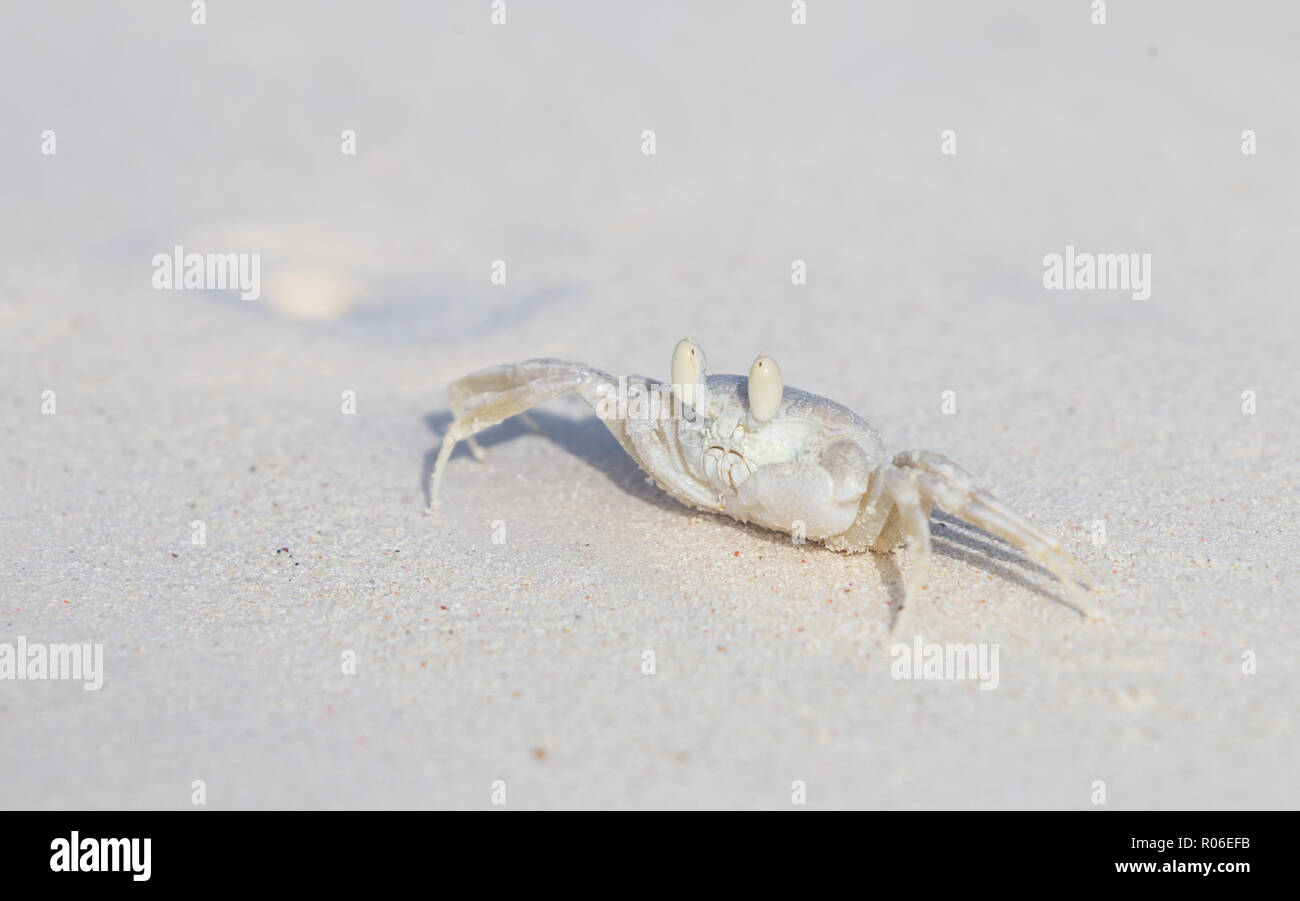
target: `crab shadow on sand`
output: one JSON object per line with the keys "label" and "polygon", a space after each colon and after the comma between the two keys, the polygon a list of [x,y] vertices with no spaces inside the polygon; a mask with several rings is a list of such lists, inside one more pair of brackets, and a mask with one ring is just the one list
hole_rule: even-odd
{"label": "crab shadow on sand", "polygon": [[[484,451],[524,436],[537,434],[594,467],[625,493],[670,512],[689,515],[700,515],[674,500],[653,484],[596,416],[577,419],[533,409],[527,413],[537,427],[534,431],[517,416],[481,432],[475,437]],[[935,507],[931,517],[933,551],[1025,589],[1049,601],[1073,610],[1073,605],[1043,584],[1056,584],[1050,572],[1016,548],[978,528]],[[863,556],[870,557],[890,595],[890,607],[896,617],[904,602],[904,577],[892,554],[871,553]],[[453,418],[448,410],[425,415],[424,422],[436,437],[431,449],[424,454],[420,485],[427,505],[429,481],[443,434]],[[744,529],[758,539],[784,546],[790,538],[775,532],[734,522],[735,528]],[[474,458],[463,441],[455,449],[448,462]],[[822,548],[825,553],[839,553]]]}

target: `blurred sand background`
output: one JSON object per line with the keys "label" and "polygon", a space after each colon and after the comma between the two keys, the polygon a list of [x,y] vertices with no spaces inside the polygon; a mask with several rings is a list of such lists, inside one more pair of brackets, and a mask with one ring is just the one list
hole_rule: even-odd
{"label": "blurred sand background", "polygon": [[[8,4],[0,15],[0,163],[6,212],[0,234],[0,641],[102,642],[106,672],[101,692],[62,682],[0,682],[0,805],[11,808],[187,808],[198,779],[212,808],[488,807],[493,780],[506,781],[509,807],[790,807],[792,782],[805,782],[809,807],[1088,808],[1098,779],[1112,808],[1296,807],[1297,655],[1297,252],[1300,235],[1300,7],[1288,2],[1114,2],[1097,26],[1086,2],[811,2],[801,27],[785,2],[509,3],[507,25],[490,25],[490,3],[208,3],[207,25],[191,25],[188,3]],[[687,333],[702,342],[714,371],[745,372],[759,350],[779,358],[787,383],[843,401],[875,423],[892,449],[923,446],[954,456],[1008,503],[1058,535],[1105,584],[1106,625],[1086,625],[1021,554],[950,519],[936,518],[934,573],[912,623],[926,641],[998,643],[1001,686],[891,679],[887,607],[898,572],[878,556],[847,557],[685,510],[653,488],[581,402],[566,397],[539,412],[540,435],[512,422],[484,435],[486,466],[459,451],[446,474],[440,518],[427,516],[424,482],[447,415],[445,384],[474,368],[541,355],[665,378],[673,344]],[[152,257],[179,244],[194,252],[260,252],[263,296],[151,289]],[[1065,249],[1152,254],[1153,295],[1043,289],[1043,257]],[[492,260],[507,261],[508,284],[490,284]],[[57,155],[40,154],[42,130],[57,132]],[[794,259],[807,261],[808,284],[790,284]],[[356,156],[339,152],[343,129],[357,132]],[[956,132],[957,154],[938,152],[944,129]],[[1257,132],[1258,154],[1240,152],[1245,129]],[[206,547],[191,544],[192,521],[206,523]],[[656,131],[656,154],[641,153],[643,129]]]}

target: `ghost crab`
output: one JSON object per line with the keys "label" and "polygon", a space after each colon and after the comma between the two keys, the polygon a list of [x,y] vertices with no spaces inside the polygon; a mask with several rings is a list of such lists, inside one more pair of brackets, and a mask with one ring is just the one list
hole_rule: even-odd
{"label": "ghost crab", "polygon": [[1089,592],[1090,579],[1057,540],[978,487],[969,473],[942,454],[914,449],[888,457],[878,433],[861,417],[834,401],[784,385],[780,368],[772,357],[759,355],[747,376],[707,373],[704,353],[689,337],[677,344],[672,357],[670,385],[638,376],[616,378],[586,365],[554,359],[537,359],[480,370],[450,384],[452,420],[445,434],[430,478],[430,511],[436,513],[441,478],[455,444],[464,439],[478,460],[484,458],[474,434],[570,390],[583,397],[636,463],[665,491],[683,504],[822,543],[833,550],[888,552],[904,542],[912,555],[900,616],[913,605],[928,578],[931,550],[929,515],[935,506],[1013,544],[1056,576],[1069,589],[1071,605],[1090,618],[1101,618]]}

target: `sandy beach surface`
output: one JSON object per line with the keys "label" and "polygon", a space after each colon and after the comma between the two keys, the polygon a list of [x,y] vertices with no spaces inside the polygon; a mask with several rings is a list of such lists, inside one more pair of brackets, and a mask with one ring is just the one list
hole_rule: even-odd
{"label": "sandy beach surface", "polygon": [[[102,688],[67,680],[0,680],[0,807],[188,809],[200,787],[210,808],[486,808],[504,783],[507,808],[788,808],[799,790],[818,808],[1096,808],[1196,808],[1295,807],[1300,625],[1296,580],[1300,198],[1299,7],[1285,2],[1111,4],[1106,25],[1092,25],[1087,3],[812,3],[798,26],[787,3],[509,3],[507,24],[491,25],[489,3],[209,3],[207,24],[191,24],[187,3],[9,4],[0,31],[24,36],[0,57],[5,215],[0,238],[0,642],[102,644]],[[446,473],[439,517],[428,516],[425,481],[449,417],[446,384],[478,367],[548,355],[666,379],[673,344],[686,334],[702,343],[713,371],[745,373],[760,350],[779,359],[787,383],[841,401],[871,420],[892,450],[925,446],[957,459],[1006,502],[1058,537],[1100,582],[1104,623],[1086,623],[1026,555],[952,517],[935,514],[933,571],[906,636],[888,631],[906,557],[847,556],[683,508],[654,487],[582,402],[571,395],[483,434],[486,464],[459,448]],[[185,251],[260,254],[259,297],[218,290],[155,290],[153,258]],[[894,678],[891,646],[915,640],[997,648],[998,682]],[[1044,256],[1086,252],[1149,255],[1149,290],[1047,290]]]}

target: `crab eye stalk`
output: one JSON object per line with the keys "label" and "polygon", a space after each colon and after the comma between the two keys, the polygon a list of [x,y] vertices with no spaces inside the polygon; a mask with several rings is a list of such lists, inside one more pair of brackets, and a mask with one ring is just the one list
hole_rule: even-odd
{"label": "crab eye stalk", "polygon": [[683,338],[676,346],[672,355],[671,370],[671,380],[674,391],[678,393],[684,405],[694,408],[702,396],[701,388],[705,381],[706,363],[702,349],[691,338]]}
{"label": "crab eye stalk", "polygon": [[752,365],[748,379],[748,398],[750,414],[758,422],[770,421],[779,408],[783,393],[783,378],[777,362],[770,356],[760,355]]}

